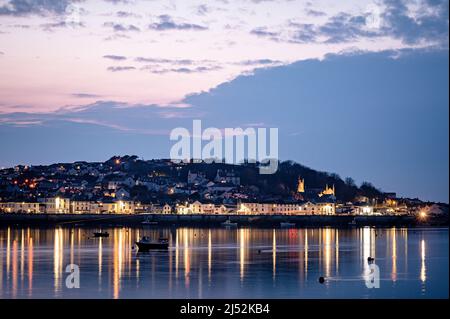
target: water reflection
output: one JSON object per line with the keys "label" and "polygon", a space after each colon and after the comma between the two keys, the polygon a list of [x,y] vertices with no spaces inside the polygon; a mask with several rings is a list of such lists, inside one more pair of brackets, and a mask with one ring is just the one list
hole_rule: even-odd
{"label": "water reflection", "polygon": [[272,276],[274,281],[275,281],[276,273],[276,244],[277,246],[276,239],[276,233],[274,228],[273,232],[272,249],[272,262],[273,266],[272,271],[273,275]]}
{"label": "water reflection", "polygon": [[53,262],[54,285],[55,292],[59,291],[61,287],[61,280],[63,264],[64,251],[63,230],[62,228],[58,228],[54,230],[54,239]]}
{"label": "water reflection", "polygon": [[[334,289],[367,270],[369,256],[375,258],[382,274],[386,271],[383,286],[391,288],[389,281],[393,284],[400,281],[413,284],[415,278],[422,284],[419,295],[424,293],[424,286],[427,282],[426,294],[430,294],[430,279],[445,283],[445,278],[433,277],[432,262],[439,262],[448,268],[448,251],[438,250],[439,244],[429,243],[431,230],[411,231],[407,229],[377,229],[368,227],[360,229],[251,229],[247,228],[231,229],[204,229],[182,228],[167,229],[145,228],[109,228],[110,237],[93,239],[91,235],[96,230],[79,228],[0,228],[0,297],[9,298],[40,297],[80,297],[84,296],[113,298],[134,297],[216,297],[231,296],[254,297],[258,294],[275,297],[275,291],[295,298],[306,292],[322,291],[318,296],[323,296],[323,289]],[[133,243],[143,235],[156,239],[161,236],[169,237],[170,250],[145,253],[137,253]],[[83,290],[76,291],[65,288],[65,267],[70,263],[78,264],[81,270]],[[443,229],[439,238],[441,246],[448,248],[448,229]],[[321,287],[316,281],[320,275],[334,279]],[[411,273],[407,272],[409,260],[420,260],[420,268],[410,267]],[[415,244],[420,250],[415,255],[407,247]],[[432,249],[437,257],[426,259]],[[399,276],[398,268],[402,263],[406,266]],[[357,284],[358,289],[365,289],[362,281]]]}
{"label": "water reflection", "polygon": [[426,256],[425,251],[425,241],[426,240],[422,239],[420,244],[421,254],[421,263],[420,278],[422,282],[425,282],[426,280],[426,269],[425,260]]}
{"label": "water reflection", "polygon": [[396,228],[395,227],[391,229],[391,235],[390,233],[392,244],[392,266],[391,277],[394,282],[397,280],[397,241],[396,236],[397,236],[396,232]]}

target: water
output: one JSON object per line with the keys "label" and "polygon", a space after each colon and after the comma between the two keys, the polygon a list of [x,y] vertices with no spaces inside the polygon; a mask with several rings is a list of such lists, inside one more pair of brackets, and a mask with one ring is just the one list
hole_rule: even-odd
{"label": "water", "polygon": [[[233,229],[158,228],[146,227],[101,229],[110,233],[110,238],[93,239],[91,234],[99,229],[79,228],[38,228],[4,227],[0,230],[0,298],[449,298],[449,285],[448,228],[398,229],[382,229],[368,228],[346,229],[323,228],[307,229]],[[138,253],[133,249],[134,241],[144,235],[158,239],[160,235],[170,238],[170,250]],[[366,288],[364,273],[369,266],[366,259],[373,256],[380,271],[380,288]],[[67,264],[77,264],[80,270],[80,288],[66,288]],[[317,282],[320,275],[326,278],[324,285]]]}

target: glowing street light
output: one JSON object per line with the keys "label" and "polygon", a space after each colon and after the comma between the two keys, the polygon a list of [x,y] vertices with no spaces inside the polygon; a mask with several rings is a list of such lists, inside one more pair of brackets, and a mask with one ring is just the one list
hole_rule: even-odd
{"label": "glowing street light", "polygon": [[423,220],[425,220],[427,218],[427,214],[426,212],[422,210],[422,211],[419,212],[419,218]]}

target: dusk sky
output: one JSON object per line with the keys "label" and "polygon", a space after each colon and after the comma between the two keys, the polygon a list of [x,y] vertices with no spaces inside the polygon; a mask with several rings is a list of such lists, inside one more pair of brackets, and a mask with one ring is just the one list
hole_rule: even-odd
{"label": "dusk sky", "polygon": [[395,191],[401,196],[448,202],[449,160],[448,28],[449,0],[401,1],[332,1],[265,0],[167,1],[135,0],[0,0],[0,166],[93,160],[102,161],[116,154],[135,154],[146,159],[168,157],[172,143],[168,136],[171,129],[181,126],[191,129],[193,119],[202,119],[205,127],[279,127],[280,137],[279,153],[282,160],[291,159],[315,169],[338,173],[343,178],[351,175],[358,183],[368,181],[385,191]]}

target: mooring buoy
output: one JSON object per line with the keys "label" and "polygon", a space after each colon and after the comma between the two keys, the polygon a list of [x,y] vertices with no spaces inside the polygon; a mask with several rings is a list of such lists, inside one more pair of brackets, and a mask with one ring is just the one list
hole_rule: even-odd
{"label": "mooring buoy", "polygon": [[319,276],[319,283],[322,284],[325,282],[325,278],[321,276],[320,278]]}

